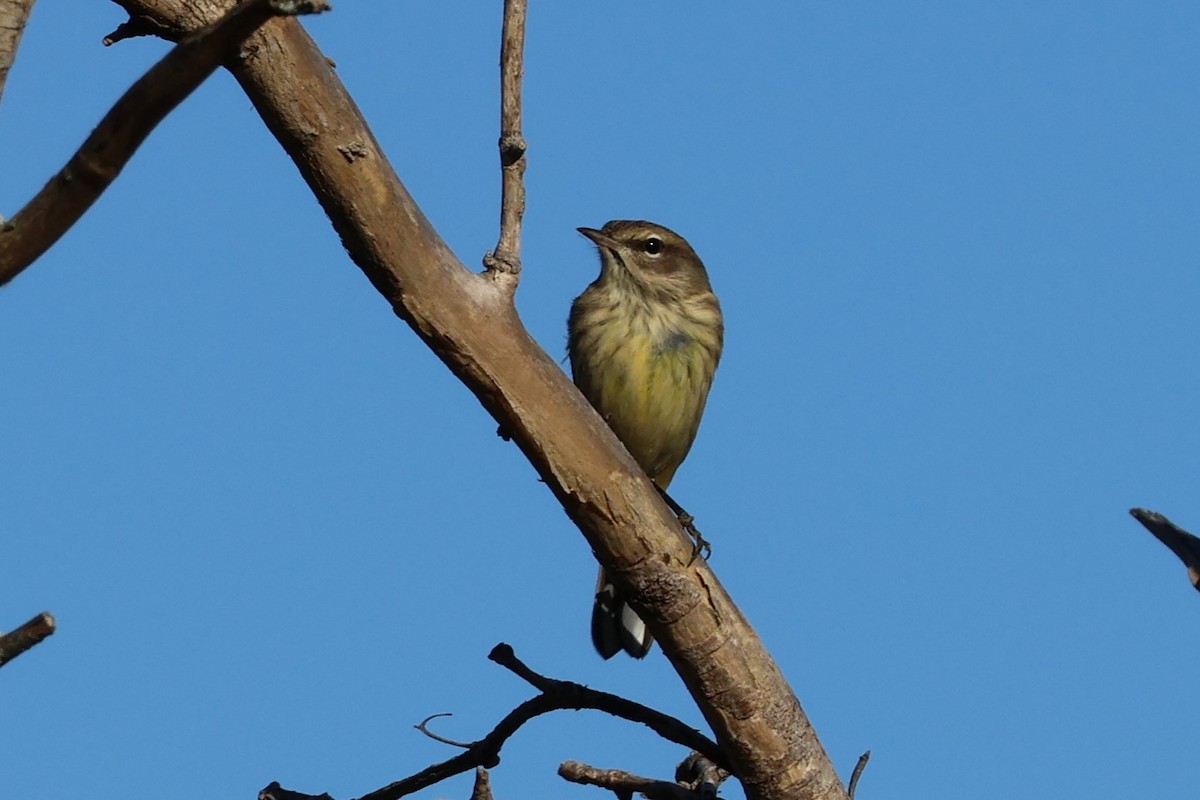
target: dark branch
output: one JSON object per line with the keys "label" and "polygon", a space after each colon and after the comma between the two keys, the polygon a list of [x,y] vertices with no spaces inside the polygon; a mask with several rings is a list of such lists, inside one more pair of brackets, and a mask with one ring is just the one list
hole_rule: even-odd
{"label": "dark branch", "polygon": [[102,43],[107,47],[127,39],[145,36],[153,36],[170,41],[178,41],[182,37],[179,33],[159,24],[155,20],[143,15],[135,15],[131,13],[130,18],[125,22],[121,24],[112,32],[103,38]]}
{"label": "dark branch", "polygon": [[273,782],[258,793],[258,800],[334,800],[331,796],[324,793],[320,795],[310,795],[285,789],[276,782]]}
{"label": "dark branch", "polygon": [[8,282],[49,249],[87,210],[117,176],[152,130],[224,61],[235,55],[242,42],[271,17],[321,11],[329,6],[322,0],[249,0],[233,8],[215,24],[187,37],[122,96],[63,169],[12,219],[0,225],[0,286]]}
{"label": "dark branch", "polygon": [[6,634],[0,635],[0,667],[4,665],[41,642],[54,633],[56,629],[56,623],[54,617],[48,612],[42,612],[18,628]]}
{"label": "dark branch", "polygon": [[[512,671],[538,688],[541,694],[521,704],[502,719],[484,738],[472,743],[451,743],[466,749],[449,760],[431,766],[415,774],[365,795],[358,800],[396,800],[470,769],[495,767],[500,761],[500,752],[505,743],[527,722],[536,717],[557,710],[595,709],[646,725],[664,738],[705,754],[704,758],[721,765],[727,761],[715,743],[680,721],[636,703],[574,683],[539,676],[517,659],[510,646],[502,644],[495,647],[488,658]],[[268,794],[276,800],[303,800],[310,796],[297,794],[289,798],[279,792],[288,792],[273,782],[259,796]]]}
{"label": "dark branch", "polygon": [[489,655],[489,659],[513,672],[547,696],[557,697],[568,704],[564,708],[581,709],[588,708],[603,711],[627,720],[644,724],[661,737],[696,751],[725,769],[729,769],[728,759],[716,743],[679,720],[643,705],[612,694],[594,690],[580,684],[545,677],[537,674],[519,660],[509,645],[500,643]]}
{"label": "dark branch", "polygon": [[857,784],[871,756],[871,751],[867,750],[861,755],[852,773],[847,790],[850,800],[854,800]]}
{"label": "dark branch", "polygon": [[1189,577],[1194,587],[1200,590],[1200,538],[1177,526],[1164,516],[1156,512],[1140,508],[1130,509],[1130,514],[1153,534],[1156,538],[1170,549],[1183,563],[1187,569]]}
{"label": "dark branch", "polygon": [[525,192],[523,177],[526,165],[526,143],[522,135],[522,112],[521,89],[526,12],[526,0],[505,0],[501,52],[501,132],[499,147],[502,172],[501,222],[499,239],[495,250],[484,257],[484,264],[489,272],[520,273],[520,243],[522,220],[525,208]]}

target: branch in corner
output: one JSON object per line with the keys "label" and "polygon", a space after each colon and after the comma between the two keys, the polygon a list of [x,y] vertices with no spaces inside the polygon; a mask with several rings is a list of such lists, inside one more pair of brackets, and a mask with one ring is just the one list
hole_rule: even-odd
{"label": "branch in corner", "polygon": [[[713,796],[701,793],[705,782],[715,780],[728,761],[716,743],[677,719],[637,703],[575,683],[539,675],[518,659],[509,644],[499,644],[489,653],[489,659],[506,668],[539,690],[540,694],[521,704],[507,715],[482,739],[469,743],[452,743],[466,749],[454,757],[363,796],[358,800],[396,800],[458,774],[474,769],[495,767],[500,761],[500,752],[504,744],[529,720],[551,711],[590,709],[600,710],[630,721],[642,723],[664,738],[695,751],[696,767],[691,770],[698,778],[679,778],[689,783],[697,780],[698,792],[676,784],[665,783],[684,793],[674,797],[700,798]],[[284,789],[276,782],[259,792],[261,800],[309,800],[315,796]],[[434,736],[424,727],[431,717],[418,726],[425,734]],[[704,769],[705,764],[715,765],[715,769]]]}
{"label": "branch in corner", "polygon": [[117,102],[71,159],[21,211],[0,226],[0,286],[4,285],[43,254],[64,235],[110,185],[153,129],[265,22],[275,16],[317,12],[329,8],[323,0],[249,0],[234,7],[217,22],[184,39],[142,77]]}
{"label": "branch in corner", "polygon": [[1130,514],[1176,555],[1183,563],[1187,569],[1189,578],[1195,588],[1200,591],[1200,538],[1181,528],[1159,513],[1141,508],[1130,509]]}
{"label": "branch in corner", "polygon": [[0,635],[0,667],[1,667],[38,644],[54,633],[56,629],[56,622],[53,616],[48,612],[43,612],[16,629],[6,634]]}
{"label": "branch in corner", "polygon": [[0,96],[3,95],[7,75],[15,59],[16,53],[35,0],[0,0]]}

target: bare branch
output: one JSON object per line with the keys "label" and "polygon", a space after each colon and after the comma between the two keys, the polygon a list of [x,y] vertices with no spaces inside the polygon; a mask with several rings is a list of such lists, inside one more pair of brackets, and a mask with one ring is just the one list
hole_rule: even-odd
{"label": "bare branch", "polygon": [[728,758],[716,743],[676,718],[630,700],[575,683],[545,677],[536,673],[517,658],[511,646],[500,643],[489,653],[489,659],[513,672],[547,696],[561,698],[565,708],[579,709],[588,708],[603,711],[627,720],[644,724],[661,737],[696,751],[728,770]]}
{"label": "bare branch", "polygon": [[603,711],[628,720],[643,723],[664,738],[702,752],[714,761],[722,764],[727,760],[716,744],[679,720],[623,698],[590,689],[579,684],[544,677],[536,674],[517,659],[510,646],[501,643],[488,655],[491,660],[508,668],[535,685],[542,693],[520,705],[506,716],[484,738],[469,744],[453,743],[467,748],[465,752],[413,775],[363,796],[360,800],[395,800],[470,769],[480,767],[492,768],[500,762],[500,752],[505,743],[527,722],[536,717],[553,711],[591,709]]}
{"label": "bare branch", "polygon": [[48,612],[43,612],[16,629],[6,634],[0,635],[0,668],[4,665],[41,642],[54,633],[56,629],[56,622],[53,616]]}
{"label": "bare branch", "polygon": [[1200,538],[1177,526],[1164,516],[1156,512],[1140,508],[1130,509],[1130,514],[1153,534],[1156,538],[1170,549],[1183,563],[1187,569],[1189,578],[1196,589],[1200,591]]}
{"label": "bare branch", "polygon": [[428,723],[433,719],[453,716],[449,713],[443,712],[428,716],[420,723],[414,727],[430,738],[441,743],[466,749],[471,747],[471,743],[466,743],[446,738],[434,733],[428,729]]}
{"label": "bare branch", "polygon": [[850,800],[854,800],[857,784],[871,756],[871,751],[867,750],[860,756],[852,773],[848,786],[848,793]]}
{"label": "bare branch", "polygon": [[221,63],[235,53],[245,39],[273,16],[318,12],[328,7],[324,0],[250,0],[235,7],[217,23],[186,38],[142,77],[121,97],[63,169],[12,219],[0,225],[0,287],[12,279],[50,248],[70,228],[113,181],[143,141],[164,117],[205,80]]}
{"label": "bare branch", "polygon": [[611,790],[622,800],[632,797],[634,792],[640,793],[651,800],[702,800],[702,796],[688,788],[672,782],[645,778],[625,771],[612,769],[601,769],[573,761],[566,761],[561,764],[558,770],[558,775],[571,782],[586,785],[591,785]]}
{"label": "bare branch", "polygon": [[523,180],[526,164],[526,143],[522,135],[522,111],[521,90],[526,12],[526,0],[505,0],[501,53],[501,132],[499,147],[502,170],[502,188],[500,236],[495,250],[483,258],[487,270],[518,274],[521,268],[520,243],[522,220],[525,208],[525,191]]}
{"label": "bare branch", "polygon": [[[470,743],[455,742],[434,736],[438,740],[466,749],[463,753],[365,795],[358,800],[396,800],[468,770],[494,767],[500,763],[500,752],[506,742],[529,720],[553,711],[591,709],[603,711],[628,720],[645,724],[662,737],[705,754],[704,758],[723,765],[727,760],[714,742],[675,718],[620,697],[590,689],[579,684],[539,676],[519,662],[509,645],[502,644],[494,648],[489,658],[522,676],[533,675],[541,694],[524,702],[508,714],[483,739]],[[277,800],[303,800],[309,796],[281,789],[278,783],[273,783],[260,793],[260,799],[269,795]],[[432,736],[423,726],[432,718],[445,715],[430,716],[418,728]]]}
{"label": "bare branch", "polygon": [[14,61],[18,47],[35,0],[0,0],[0,98],[2,98],[8,73]]}
{"label": "bare branch", "polygon": [[285,789],[276,782],[273,782],[258,793],[258,800],[334,800],[331,796],[325,793],[318,795],[310,795]]}
{"label": "bare branch", "polygon": [[490,785],[490,777],[488,771],[482,768],[477,768],[473,790],[471,796],[471,800],[493,800],[493,796]]}
{"label": "bare branch", "polygon": [[103,45],[107,47],[127,39],[143,36],[155,36],[170,41],[179,41],[182,37],[178,32],[158,24],[151,18],[144,16],[131,16],[127,21],[121,24],[112,32],[104,37],[102,41]]}

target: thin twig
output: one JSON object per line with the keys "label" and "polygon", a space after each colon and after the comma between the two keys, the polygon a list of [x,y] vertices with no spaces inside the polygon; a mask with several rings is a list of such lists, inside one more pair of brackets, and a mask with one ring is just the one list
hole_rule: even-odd
{"label": "thin twig", "polygon": [[488,658],[513,672],[548,696],[562,698],[571,704],[565,707],[577,709],[589,708],[604,711],[618,717],[643,724],[663,738],[694,750],[728,770],[729,762],[725,754],[715,742],[676,718],[662,713],[643,705],[612,694],[595,690],[577,683],[558,680],[539,675],[519,660],[510,645],[501,644],[494,647]]}
{"label": "thin twig", "polygon": [[329,7],[323,0],[249,0],[234,7],[216,23],[184,39],[142,77],[121,97],[63,169],[12,219],[0,225],[0,286],[8,282],[49,249],[84,213],[117,176],[152,130],[226,59],[236,53],[242,42],[271,17],[323,11]]}
{"label": "thin twig", "polygon": [[489,652],[488,659],[493,662],[507,669],[540,691],[545,692],[553,690],[557,680],[538,674],[517,657],[513,648],[505,643],[500,643]]}
{"label": "thin twig", "polygon": [[871,756],[871,751],[867,750],[861,755],[852,773],[847,790],[850,800],[854,800],[857,784]]}
{"label": "thin twig", "polygon": [[35,0],[0,0],[0,97],[2,97],[8,72],[12,65],[31,10]]}
{"label": "thin twig", "polygon": [[472,747],[471,743],[466,743],[446,738],[434,733],[428,729],[427,724],[433,719],[452,716],[451,713],[442,712],[428,716],[420,723],[414,727],[430,738],[445,744],[466,749]]}
{"label": "thin twig", "polygon": [[523,180],[526,164],[526,143],[522,134],[522,109],[521,90],[526,12],[526,0],[505,0],[500,62],[501,70],[501,131],[499,146],[502,175],[500,233],[496,249],[484,257],[484,265],[490,273],[518,274],[521,268],[520,245],[522,220],[525,209],[525,189]]}
{"label": "thin twig", "polygon": [[6,634],[0,635],[0,667],[4,665],[41,642],[54,633],[56,629],[56,622],[53,616],[48,612],[42,612],[16,629]]}

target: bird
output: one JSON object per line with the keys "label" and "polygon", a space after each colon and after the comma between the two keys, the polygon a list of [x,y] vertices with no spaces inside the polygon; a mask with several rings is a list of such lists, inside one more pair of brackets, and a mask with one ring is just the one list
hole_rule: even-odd
{"label": "bird", "polygon": [[[645,221],[613,220],[598,229],[581,227],[576,230],[596,245],[600,262],[600,275],[573,301],[568,320],[568,353],[574,383],[610,427],[663,495],[694,442],[723,347],[724,329],[722,313],[702,261],[684,237],[663,226]],[[596,651],[606,660],[622,650],[634,658],[644,658],[654,641],[647,627],[606,578],[601,567],[593,607],[591,633]]]}

